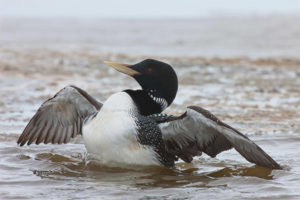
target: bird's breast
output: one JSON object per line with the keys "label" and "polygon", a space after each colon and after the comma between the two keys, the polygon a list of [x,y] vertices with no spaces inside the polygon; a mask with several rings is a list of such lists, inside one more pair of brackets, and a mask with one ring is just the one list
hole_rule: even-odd
{"label": "bird's breast", "polygon": [[89,154],[90,154],[104,164],[113,164],[117,163],[147,165],[155,165],[159,164],[152,148],[141,145],[137,139],[137,129],[136,120],[134,114],[137,111],[130,96],[123,92],[120,92],[110,97],[105,103],[97,115],[86,123],[83,128],[83,136],[86,148]]}

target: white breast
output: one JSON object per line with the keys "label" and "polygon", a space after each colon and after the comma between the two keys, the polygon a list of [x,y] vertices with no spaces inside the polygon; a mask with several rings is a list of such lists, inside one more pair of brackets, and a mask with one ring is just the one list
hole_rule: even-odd
{"label": "white breast", "polygon": [[118,163],[124,164],[147,165],[157,165],[160,163],[156,158],[154,151],[148,147],[140,145],[137,141],[137,137],[136,124],[132,114],[137,110],[130,96],[124,92],[120,92],[109,97],[97,115],[91,120],[86,123],[83,128],[83,136],[86,148],[89,154],[90,154],[104,164],[114,164]]}

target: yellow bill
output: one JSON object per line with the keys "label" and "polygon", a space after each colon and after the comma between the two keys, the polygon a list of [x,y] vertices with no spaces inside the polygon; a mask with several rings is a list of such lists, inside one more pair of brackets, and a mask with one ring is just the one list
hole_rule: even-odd
{"label": "yellow bill", "polygon": [[130,65],[117,63],[116,62],[104,61],[104,62],[118,71],[126,74],[132,76],[140,74],[141,73],[130,68]]}

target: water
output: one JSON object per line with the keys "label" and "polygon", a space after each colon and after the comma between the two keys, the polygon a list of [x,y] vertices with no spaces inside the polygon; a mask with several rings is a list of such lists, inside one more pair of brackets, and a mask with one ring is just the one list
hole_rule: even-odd
{"label": "water", "polygon": [[110,52],[136,55],[175,56],[236,57],[251,57],[255,58],[272,56],[273,57],[299,58],[300,46],[299,36],[300,32],[300,15],[293,16],[277,15],[273,16],[255,17],[211,17],[195,19],[179,19],[175,20],[161,19],[138,20],[136,19],[129,20],[115,19],[91,19],[87,20],[79,19],[60,19],[56,20],[46,19],[12,19],[0,18],[0,29],[1,33],[0,42],[0,46],[22,48],[37,48],[50,47],[62,50],[83,48],[92,49],[105,53]]}
{"label": "water", "polygon": [[102,102],[112,94],[127,88],[138,88],[138,84],[132,79],[104,65],[103,60],[109,60],[127,63],[136,63],[145,57],[105,52],[91,47],[83,47],[71,48],[67,45],[63,48],[42,43],[33,47],[28,43],[21,48],[10,42],[0,48],[0,179],[0,199],[300,199],[300,166],[299,150],[300,138],[300,63],[298,59],[288,59],[280,57],[265,59],[254,59],[235,57],[229,59],[202,57],[189,57],[172,55],[168,57],[155,57],[170,63],[175,69],[179,78],[179,91],[173,105],[165,111],[174,114],[182,113],[187,105],[199,105],[209,110],[230,125],[244,133],[258,144],[283,166],[284,170],[271,170],[250,164],[234,150],[226,151],[213,158],[203,155],[189,164],[179,161],[173,170],[162,167],[141,167],[135,166],[122,168],[102,166],[86,158],[86,153],[81,136],[64,145],[35,145],[20,147],[16,144],[17,139],[28,122],[42,102],[53,95],[65,85],[74,84],[86,90]]}

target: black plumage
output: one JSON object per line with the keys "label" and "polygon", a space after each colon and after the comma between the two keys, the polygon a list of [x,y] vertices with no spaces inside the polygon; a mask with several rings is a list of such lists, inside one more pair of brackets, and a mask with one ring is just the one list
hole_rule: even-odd
{"label": "black plumage", "polygon": [[166,151],[165,144],[163,140],[161,131],[155,121],[149,117],[144,116],[139,114],[138,113],[135,117],[137,126],[138,126],[138,133],[137,138],[138,136],[138,142],[143,145],[151,147],[155,152],[156,153],[159,160],[164,166],[170,167],[174,166],[176,158],[177,157],[171,154]]}

